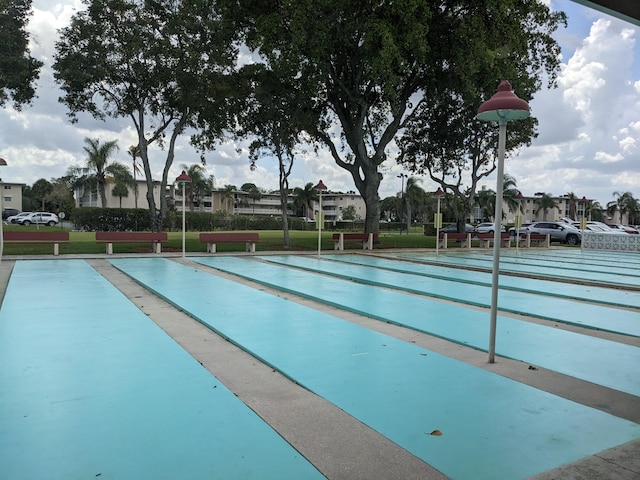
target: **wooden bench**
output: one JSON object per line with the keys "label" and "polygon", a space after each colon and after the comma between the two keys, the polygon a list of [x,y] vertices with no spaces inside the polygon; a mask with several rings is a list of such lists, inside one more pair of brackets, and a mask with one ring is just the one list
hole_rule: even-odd
{"label": "wooden bench", "polygon": [[550,248],[550,235],[531,233],[522,233],[518,239],[518,246],[523,246],[530,249],[532,242],[537,243],[539,247]]}
{"label": "wooden bench", "polygon": [[344,246],[345,242],[354,242],[362,245],[362,248],[365,249],[373,250],[374,241],[377,241],[377,234],[369,233],[344,233],[335,233],[331,236],[334,243],[334,250],[344,250]]}
{"label": "wooden bench", "polygon": [[69,233],[66,231],[3,231],[3,239],[5,243],[23,243],[40,244],[44,243],[49,244],[53,244],[54,251],[54,255],[59,255],[59,243],[69,243]]}
{"label": "wooden bench", "polygon": [[[494,233],[478,233],[477,238],[479,239],[481,248],[490,248],[494,240]],[[500,247],[507,247],[507,248],[511,247],[511,238],[510,234],[506,232],[502,232],[500,236]]]}
{"label": "wooden bench", "polygon": [[100,231],[96,233],[96,242],[101,243],[106,243],[106,253],[110,255],[113,254],[113,243],[125,244],[148,243],[152,244],[154,253],[161,253],[161,244],[168,241],[168,237],[166,232],[134,232],[112,231]]}
{"label": "wooden bench", "polygon": [[448,241],[455,241],[460,244],[460,248],[471,248],[471,233],[459,233],[441,232],[439,236],[439,242],[438,247],[444,249],[448,248]]}
{"label": "wooden bench", "polygon": [[199,238],[200,242],[207,244],[207,253],[216,253],[216,244],[227,243],[245,243],[246,247],[246,252],[256,252],[256,244],[259,240],[259,234],[250,232],[233,232],[231,233],[200,233]]}

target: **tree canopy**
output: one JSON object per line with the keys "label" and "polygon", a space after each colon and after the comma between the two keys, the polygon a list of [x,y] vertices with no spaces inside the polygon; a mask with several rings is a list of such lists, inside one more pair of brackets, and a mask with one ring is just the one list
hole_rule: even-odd
{"label": "tree canopy", "polygon": [[148,147],[154,143],[167,148],[160,188],[163,192],[167,185],[169,170],[173,162],[176,140],[189,127],[194,127],[198,137],[217,138],[226,124],[226,101],[224,77],[237,57],[231,45],[232,36],[222,30],[214,0],[159,0],[151,2],[140,0],[84,0],[88,8],[75,14],[70,25],[62,30],[53,67],[56,79],[64,92],[61,101],[67,106],[71,119],[76,121],[79,112],[87,112],[99,119],[124,117],[132,120],[138,135],[138,147],[148,187],[147,197],[152,224],[156,230],[160,227],[167,208],[165,195],[161,195],[159,212],[155,203],[152,173]]}
{"label": "tree canopy", "polygon": [[35,89],[34,84],[38,78],[43,62],[31,57],[28,46],[28,37],[26,26],[31,8],[32,0],[0,0],[0,43],[1,47],[0,52],[0,107],[11,101],[16,109],[20,109],[24,105],[30,103],[35,96]]}
{"label": "tree canopy", "polygon": [[[381,2],[370,0],[300,0],[293,2],[242,0],[219,0],[223,17],[235,20],[234,28],[243,33],[242,39],[257,54],[268,70],[291,73],[305,91],[312,92],[305,129],[316,142],[329,150],[336,164],[349,171],[366,204],[366,231],[375,233],[379,231],[380,204],[378,190],[382,178],[381,167],[397,143],[403,147],[402,161],[418,172],[428,170],[427,165],[435,165],[444,174],[465,170],[469,161],[484,165],[493,163],[495,135],[490,127],[473,120],[480,101],[493,93],[500,80],[508,78],[516,85],[520,96],[528,101],[541,88],[544,75],[553,81],[559,65],[559,48],[550,35],[564,19],[537,0],[426,0]],[[531,120],[510,131],[509,149],[527,142],[533,134],[535,122]],[[434,149],[421,142],[420,136],[426,132]]]}

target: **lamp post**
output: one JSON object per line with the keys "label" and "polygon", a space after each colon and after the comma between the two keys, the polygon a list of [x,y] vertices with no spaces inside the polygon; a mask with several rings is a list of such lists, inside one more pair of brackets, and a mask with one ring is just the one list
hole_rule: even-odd
{"label": "lamp post", "polygon": [[[4,220],[0,219],[0,265],[1,263],[4,243],[3,232],[3,221]],[[2,203],[3,191],[2,180],[0,177],[0,212],[2,212]],[[5,159],[1,158],[0,159],[0,167],[3,166],[7,166],[7,163]]]}
{"label": "lamp post", "polygon": [[185,211],[186,184],[191,183],[192,179],[188,176],[184,170],[176,179],[177,185],[182,185],[182,258],[185,259],[186,230]]}
{"label": "lamp post", "polygon": [[437,199],[437,212],[434,219],[434,225],[436,229],[436,255],[438,255],[439,249],[439,232],[442,225],[442,216],[440,212],[440,207],[441,199],[445,193],[439,186],[438,188],[433,194]]}
{"label": "lamp post", "polygon": [[516,237],[516,250],[517,256],[519,253],[520,228],[522,227],[523,220],[523,216],[522,201],[524,198],[521,192],[519,190],[518,195],[515,197],[518,202],[518,212],[515,219]]}
{"label": "lamp post", "polygon": [[[400,224],[401,226],[400,233],[401,235],[403,222],[402,221],[403,208],[404,200],[404,179],[408,177],[408,175],[403,173],[402,173],[398,175],[397,174],[397,178],[401,178],[400,207]],[[409,234],[409,230],[407,233]]]}
{"label": "lamp post", "polygon": [[[583,246],[584,244],[584,238],[586,230],[587,222],[586,213],[587,205],[589,201],[584,195],[578,203],[582,204],[582,217],[580,220],[580,227],[582,234],[580,241],[581,245],[581,251],[585,250]],[[591,211],[589,211],[589,221],[591,216]]]}
{"label": "lamp post", "polygon": [[529,104],[513,93],[511,85],[508,81],[503,80],[498,87],[498,91],[491,98],[480,105],[476,118],[481,121],[492,122],[497,122],[499,126],[498,153],[498,166],[495,211],[494,219],[495,223],[492,274],[492,283],[489,350],[489,363],[495,363],[495,346],[498,291],[500,246],[502,211],[502,199],[506,134],[506,126],[509,121],[527,119],[530,115]]}
{"label": "lamp post", "polygon": [[323,190],[327,190],[326,186],[321,179],[318,184],[314,186],[314,189],[318,190],[319,194],[319,218],[316,219],[318,228],[318,258],[321,254],[321,238],[322,224],[324,220],[323,218],[322,201],[322,194]]}

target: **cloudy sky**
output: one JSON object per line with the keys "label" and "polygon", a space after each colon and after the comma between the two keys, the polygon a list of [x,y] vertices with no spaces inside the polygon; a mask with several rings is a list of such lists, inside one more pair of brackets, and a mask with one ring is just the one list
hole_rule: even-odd
{"label": "cloudy sky", "polygon": [[[555,35],[562,48],[562,68],[557,89],[540,91],[530,104],[532,113],[539,121],[539,136],[531,147],[523,149],[518,156],[507,161],[504,171],[516,178],[519,189],[527,196],[540,192],[561,195],[570,192],[596,200],[604,205],[615,198],[613,192],[631,191],[636,198],[640,196],[640,28],[566,0],[551,0],[551,8],[567,12],[569,26]],[[112,159],[129,165],[128,147],[136,143],[135,131],[124,120],[101,122],[85,117],[73,126],[68,120],[65,108],[56,101],[61,93],[55,86],[50,68],[58,29],[67,25],[71,16],[82,7],[79,0],[33,0],[34,11],[29,27],[32,37],[32,55],[46,63],[37,87],[38,99],[20,112],[7,108],[0,110],[0,156],[9,162],[2,172],[4,181],[31,184],[39,178],[50,179],[64,175],[68,167],[84,164],[83,140],[86,136],[104,141],[117,140],[121,150]],[[250,171],[247,153],[237,153],[237,145],[229,143],[206,155],[208,173],[215,176],[217,186],[250,182],[267,189],[277,189],[278,175],[275,161],[263,159],[255,171]],[[293,187],[322,179],[332,191],[356,190],[350,175],[335,165],[328,154],[323,152],[296,160],[289,184]],[[401,189],[400,167],[388,163],[383,170],[384,178],[380,190],[381,198],[395,194]],[[185,141],[178,148],[171,178],[180,174],[180,165],[199,162],[199,156]],[[152,164],[156,177],[160,179],[164,156],[160,154]],[[420,185],[428,191],[436,190],[436,185],[424,177]],[[495,189],[495,176],[487,179],[487,187]]]}

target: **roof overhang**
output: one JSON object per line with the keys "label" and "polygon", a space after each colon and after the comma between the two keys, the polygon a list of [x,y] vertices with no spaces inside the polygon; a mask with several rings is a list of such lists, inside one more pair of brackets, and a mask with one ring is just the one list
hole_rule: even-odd
{"label": "roof overhang", "polygon": [[616,17],[640,27],[640,1],[636,0],[572,0],[575,2],[591,8]]}

